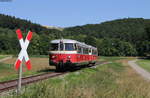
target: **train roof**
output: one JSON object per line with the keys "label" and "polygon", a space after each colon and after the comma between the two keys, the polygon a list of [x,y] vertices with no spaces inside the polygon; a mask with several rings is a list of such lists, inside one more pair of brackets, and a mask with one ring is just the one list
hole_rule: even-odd
{"label": "train roof", "polygon": [[77,43],[77,41],[76,40],[66,39],[55,39],[57,40],[52,40],[51,43],[60,43],[61,40],[63,43]]}
{"label": "train roof", "polygon": [[53,40],[49,43],[60,43],[62,41],[64,43],[77,43],[79,46],[86,47],[94,49],[98,49],[90,45],[85,44],[85,43],[74,40],[68,39],[55,39],[57,40]]}

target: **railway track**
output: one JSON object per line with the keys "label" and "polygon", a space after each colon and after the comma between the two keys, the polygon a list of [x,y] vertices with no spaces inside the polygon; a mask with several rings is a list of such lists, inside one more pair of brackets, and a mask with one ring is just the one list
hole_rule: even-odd
{"label": "railway track", "polygon": [[[63,75],[69,72],[70,71],[66,72],[61,72],[47,73],[42,74],[38,75],[30,76],[31,77],[26,77],[22,78],[22,85],[26,85],[32,83],[46,79],[58,76]],[[8,90],[16,88],[18,83],[18,79],[14,80],[13,80],[2,82],[0,82],[0,93]],[[94,65],[96,66],[97,65],[110,63],[108,62],[98,62]],[[92,65],[91,67],[93,67]]]}

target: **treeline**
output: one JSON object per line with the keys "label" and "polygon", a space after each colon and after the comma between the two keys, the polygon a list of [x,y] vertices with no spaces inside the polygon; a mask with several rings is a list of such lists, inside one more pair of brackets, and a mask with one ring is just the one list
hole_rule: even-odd
{"label": "treeline", "polygon": [[5,15],[0,14],[0,53],[3,54],[16,54],[20,51],[20,47],[18,43],[17,37],[15,33],[15,30],[19,28],[24,32],[24,37],[25,37],[29,29],[30,30],[34,32],[33,38],[29,47],[28,51],[30,54],[37,55],[44,55],[48,54],[49,44],[50,40],[56,39],[59,38],[66,38],[78,40],[94,46],[98,48],[99,52],[100,55],[109,56],[145,56],[150,54],[150,19],[134,18],[120,19],[112,21],[110,21],[98,24],[89,24],[82,26],[78,26],[65,28],[61,31],[56,29],[49,29],[40,25],[35,23],[31,23],[30,21],[17,18]]}

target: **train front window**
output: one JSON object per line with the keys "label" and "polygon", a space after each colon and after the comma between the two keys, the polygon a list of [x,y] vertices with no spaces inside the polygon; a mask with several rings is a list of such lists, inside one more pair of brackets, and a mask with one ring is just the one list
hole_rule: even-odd
{"label": "train front window", "polygon": [[73,51],[74,49],[73,43],[65,43],[65,50],[68,51]]}
{"label": "train front window", "polygon": [[58,44],[51,44],[50,49],[51,51],[55,51],[58,50]]}

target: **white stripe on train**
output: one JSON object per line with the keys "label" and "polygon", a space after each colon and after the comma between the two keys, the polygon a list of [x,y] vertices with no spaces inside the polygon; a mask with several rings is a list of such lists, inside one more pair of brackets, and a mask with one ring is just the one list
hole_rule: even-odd
{"label": "white stripe on train", "polygon": [[48,53],[55,54],[77,54],[77,51],[51,51]]}

